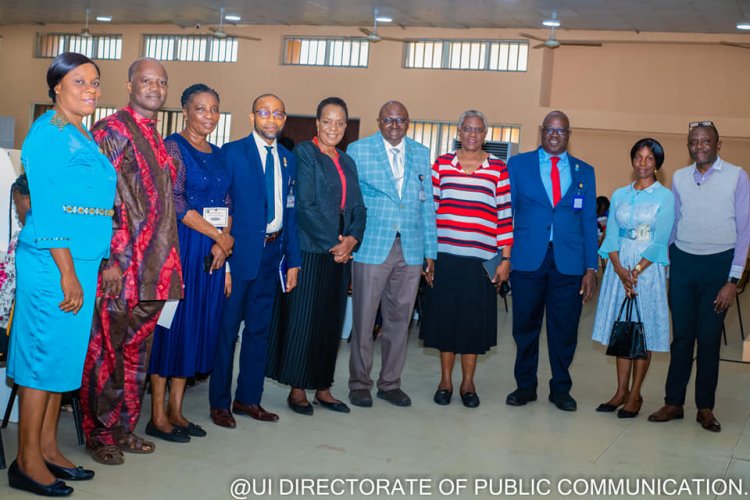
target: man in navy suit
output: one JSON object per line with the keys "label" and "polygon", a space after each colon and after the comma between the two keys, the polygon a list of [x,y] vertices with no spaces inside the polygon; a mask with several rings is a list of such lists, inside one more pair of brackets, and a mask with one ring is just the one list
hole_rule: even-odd
{"label": "man in navy suit", "polygon": [[230,409],[233,359],[240,322],[246,321],[242,336],[237,385],[232,410],[236,414],[244,414],[261,421],[277,421],[279,415],[266,411],[260,404],[265,373],[268,336],[280,287],[280,269],[286,268],[285,290],[289,291],[295,287],[301,261],[294,206],[295,159],[291,153],[276,141],[286,121],[285,105],[276,95],[264,94],[254,100],[250,121],[254,129],[248,137],[224,145],[220,152],[232,178],[230,193],[233,207],[231,231],[235,241],[231,263],[231,293],[225,303],[209,391],[212,421],[218,426],[235,427],[236,423]]}
{"label": "man in navy suit", "polygon": [[552,375],[549,400],[563,411],[576,411],[577,403],[570,395],[572,384],[569,369],[576,349],[579,319],[583,303],[590,299],[596,286],[597,250],[595,177],[593,167],[566,153],[571,132],[568,117],[560,111],[552,111],[543,120],[540,149],[511,157],[508,164],[514,212],[514,244],[511,257],[512,269],[510,280],[513,293],[513,335],[517,348],[514,373],[518,388],[507,397],[507,405],[520,406],[537,399],[537,375],[540,331],[546,310],[547,341]]}

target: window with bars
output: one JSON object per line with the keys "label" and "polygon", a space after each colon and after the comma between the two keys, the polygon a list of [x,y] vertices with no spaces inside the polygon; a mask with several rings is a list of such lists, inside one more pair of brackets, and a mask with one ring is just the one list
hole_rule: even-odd
{"label": "window with bars", "polygon": [[[93,115],[85,116],[82,121],[83,125],[86,129],[90,129],[93,125],[95,123],[101,119],[117,111],[117,108],[113,107],[102,106],[96,108]],[[53,104],[35,104],[33,111],[33,119],[35,120],[49,110],[53,108]]]}
{"label": "window with bars", "polygon": [[[454,122],[444,122],[411,120],[407,135],[430,149],[430,157],[432,161],[439,156],[453,150],[453,141],[457,136],[457,124]],[[502,141],[520,144],[520,126],[516,125],[502,124],[489,125],[486,141]]]}
{"label": "window with bars", "polygon": [[285,37],[284,44],[283,65],[346,67],[368,67],[369,41],[365,38],[315,38]]}
{"label": "window with bars", "polygon": [[[163,109],[158,112],[158,116],[157,127],[162,137],[166,137],[171,134],[182,131],[185,127],[185,119],[182,110],[175,110]],[[229,141],[231,128],[231,113],[220,113],[219,121],[215,130],[208,137],[208,141],[213,144],[220,147]]]}
{"label": "window with bars", "polygon": [[97,35],[91,35],[85,36],[80,34],[60,33],[37,33],[36,37],[35,58],[53,58],[64,52],[77,52],[83,54],[92,59],[107,60],[120,60],[122,55],[122,35],[117,34]]}
{"label": "window with bars", "polygon": [[144,56],[167,61],[202,62],[237,62],[238,40],[234,37],[218,38],[212,35],[167,35],[152,34],[144,36]]}
{"label": "window with bars", "polygon": [[[173,133],[183,131],[185,123],[184,116],[181,110],[160,110],[158,114],[158,129],[163,138]],[[213,133],[208,136],[208,141],[220,147],[224,144],[229,141],[231,128],[231,113],[220,113],[219,121],[216,128]],[[83,124],[88,130],[99,120],[116,112],[118,108],[102,106],[96,108],[94,114],[83,118]],[[35,120],[47,111],[53,108],[53,104],[34,104],[33,119]]]}
{"label": "window with bars", "polygon": [[403,67],[409,68],[493,71],[522,72],[527,70],[529,44],[525,41],[471,40],[413,40],[404,43],[404,56]]}

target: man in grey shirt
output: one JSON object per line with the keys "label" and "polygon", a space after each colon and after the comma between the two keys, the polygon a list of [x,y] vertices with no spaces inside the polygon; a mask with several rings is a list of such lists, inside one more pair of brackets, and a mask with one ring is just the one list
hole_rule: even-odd
{"label": "man in grey shirt", "polygon": [[675,172],[672,187],[675,199],[675,221],[670,256],[670,277],[669,298],[672,317],[673,339],[671,346],[671,358],[666,385],[665,406],[648,417],[649,421],[660,422],[684,418],[683,406],[688,382],[690,378],[694,348],[697,340],[695,399],[698,410],[696,419],[706,431],[719,432],[722,428],[713,413],[718,378],[721,331],[726,312],[735,300],[738,283],[745,267],[750,239],[750,180],[744,170],[721,159],[718,155],[721,145],[718,131],[711,121],[691,123],[688,138],[688,151],[694,163]]}

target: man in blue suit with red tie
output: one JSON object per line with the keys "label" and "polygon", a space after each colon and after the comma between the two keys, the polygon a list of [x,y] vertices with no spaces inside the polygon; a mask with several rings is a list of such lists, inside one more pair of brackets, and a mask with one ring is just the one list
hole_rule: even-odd
{"label": "man in blue suit with red tie", "polygon": [[[247,415],[259,421],[277,421],[279,416],[265,410],[260,404],[265,373],[268,337],[280,285],[280,267],[283,258],[287,269],[285,287],[288,292],[296,286],[301,260],[294,205],[295,160],[293,155],[276,141],[286,121],[285,105],[276,95],[264,94],[254,101],[250,118],[254,130],[248,137],[224,145],[220,153],[232,178],[230,190],[232,213],[231,233],[235,241],[232,257],[228,261],[231,266],[231,293],[224,305],[221,329],[218,338],[209,390],[212,422],[223,427],[235,427],[236,423],[232,413]],[[239,327],[243,320],[245,324],[242,336],[237,385],[230,411],[233,360]]]}
{"label": "man in blue suit with red tie", "polygon": [[512,269],[510,280],[513,293],[513,335],[517,348],[514,374],[518,388],[507,397],[507,405],[521,406],[537,399],[537,376],[540,331],[546,310],[547,343],[552,374],[549,400],[563,411],[576,411],[577,404],[570,394],[572,383],[569,370],[576,348],[579,321],[582,305],[591,298],[596,285],[597,249],[595,177],[593,167],[566,153],[571,132],[568,117],[560,111],[553,111],[546,116],[542,124],[541,147],[536,150],[514,156],[508,161],[514,216],[514,244],[511,256]]}

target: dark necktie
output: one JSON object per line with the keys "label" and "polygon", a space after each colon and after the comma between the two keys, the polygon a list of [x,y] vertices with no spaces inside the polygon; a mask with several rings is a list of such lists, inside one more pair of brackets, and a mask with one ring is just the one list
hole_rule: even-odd
{"label": "dark necktie", "polygon": [[550,159],[552,165],[551,170],[552,196],[553,206],[557,205],[561,198],[561,194],[560,173],[557,165],[560,159],[560,158],[556,156],[552,156]]}
{"label": "dark necktie", "polygon": [[265,163],[265,182],[266,190],[267,212],[267,224],[270,224],[275,218],[275,200],[274,177],[274,158],[272,153],[273,147],[271,146],[264,146],[267,152]]}

